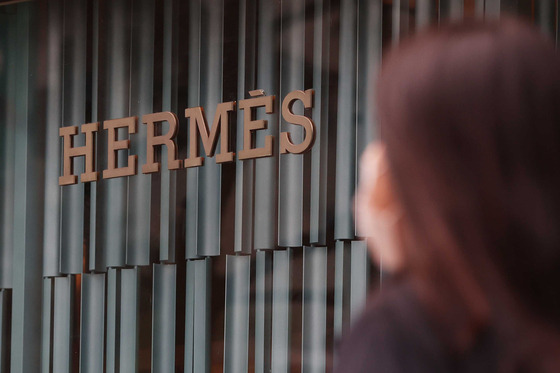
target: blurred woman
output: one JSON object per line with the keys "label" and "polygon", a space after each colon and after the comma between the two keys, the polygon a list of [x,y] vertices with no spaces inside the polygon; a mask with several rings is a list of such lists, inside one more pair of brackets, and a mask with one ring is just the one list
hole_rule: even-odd
{"label": "blurred woman", "polygon": [[382,262],[383,270],[391,273],[390,279],[368,305],[364,314],[342,344],[337,361],[338,372],[560,372],[560,60],[551,41],[530,26],[515,20],[480,23],[474,21],[448,26],[422,34],[404,43],[386,58],[378,82],[377,101],[380,141],[367,149],[362,159],[362,180],[357,196],[359,225],[364,235],[370,237],[372,258]]}

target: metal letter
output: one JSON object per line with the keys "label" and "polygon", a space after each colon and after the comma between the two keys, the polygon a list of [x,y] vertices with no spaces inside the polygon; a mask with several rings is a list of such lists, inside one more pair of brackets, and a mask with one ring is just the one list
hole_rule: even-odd
{"label": "metal letter", "polygon": [[[147,138],[147,158],[146,163],[142,167],[142,174],[160,172],[160,163],[155,161],[155,155],[154,150],[155,146],[162,145],[167,146],[168,154],[168,169],[178,169],[182,167],[182,161],[177,159],[177,147],[175,141],[173,140],[176,136],[178,131],[178,120],[176,114],[169,112],[162,112],[143,115],[142,120],[143,123],[148,125]],[[155,124],[160,123],[166,121],[169,123],[169,130],[165,135],[155,136]]]}
{"label": "metal letter", "polygon": [[213,157],[218,139],[218,129],[220,129],[221,140],[220,147],[220,154],[216,155],[216,163],[233,162],[235,153],[228,151],[229,137],[229,121],[228,112],[235,110],[235,102],[225,102],[217,105],[217,106],[211,131],[209,130],[206,118],[202,107],[188,108],[185,111],[185,117],[190,119],[189,146],[189,156],[184,162],[184,168],[203,166],[204,162],[204,158],[199,156],[199,148],[198,133],[200,135],[205,152],[208,157]]}
{"label": "metal letter", "polygon": [[288,153],[301,154],[311,149],[315,139],[315,124],[311,119],[303,115],[295,115],[292,110],[293,105],[296,100],[302,100],[305,109],[313,108],[313,100],[314,90],[309,89],[305,91],[297,90],[289,93],[284,99],[282,105],[282,115],[285,120],[290,123],[303,126],[305,130],[305,137],[301,144],[296,145],[292,142],[290,134],[287,132],[282,132],[280,135],[280,153],[283,154]]}
{"label": "metal letter", "polygon": [[128,127],[129,133],[136,133],[137,129],[137,116],[124,118],[109,120],[103,122],[103,128],[108,130],[107,144],[108,154],[107,170],[103,170],[103,179],[135,175],[137,171],[137,155],[130,155],[128,158],[128,166],[117,168],[117,151],[131,148],[129,139],[117,141],[117,129],[120,128]]}
{"label": "metal letter", "polygon": [[[270,135],[265,137],[265,146],[261,148],[254,148],[252,132],[258,130],[267,128],[267,120],[258,120],[254,119],[256,112],[255,108],[264,106],[267,114],[271,114],[274,113],[274,102],[275,96],[262,96],[264,97],[253,98],[239,101],[239,108],[243,110],[250,109],[244,114],[243,149],[239,153],[239,159],[243,160],[248,159],[266,157],[271,157],[273,152],[273,147],[274,137]],[[249,92],[250,96],[264,95],[264,90],[254,90]]]}
{"label": "metal letter", "polygon": [[98,181],[98,172],[95,172],[94,167],[94,150],[93,132],[98,131],[99,123],[95,123],[82,124],[80,131],[86,135],[86,145],[81,147],[73,147],[73,136],[77,135],[78,131],[77,126],[61,127],[59,130],[59,136],[63,137],[64,148],[63,153],[63,176],[59,177],[59,185],[71,185],[77,183],[77,176],[73,174],[73,165],[72,158],[76,157],[85,156],[85,172],[81,174],[80,179],[83,182]]}

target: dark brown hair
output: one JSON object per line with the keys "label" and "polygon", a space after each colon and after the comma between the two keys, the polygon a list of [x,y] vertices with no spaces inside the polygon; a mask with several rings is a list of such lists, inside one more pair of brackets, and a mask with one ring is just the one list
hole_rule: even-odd
{"label": "dark brown hair", "polygon": [[417,284],[420,295],[449,344],[456,350],[468,349],[482,329],[492,328],[498,335],[503,354],[502,371],[560,371],[560,355],[558,334],[560,323],[560,61],[552,43],[537,30],[516,20],[507,19],[499,22],[468,21],[424,33],[404,43],[386,58],[378,83],[378,111],[381,139],[385,144],[395,191],[405,213],[406,240],[404,247],[407,260],[405,274]]}

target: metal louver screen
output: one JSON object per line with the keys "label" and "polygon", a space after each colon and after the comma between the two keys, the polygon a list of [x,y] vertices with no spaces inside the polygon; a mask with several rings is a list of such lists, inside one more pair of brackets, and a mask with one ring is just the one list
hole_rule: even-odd
{"label": "metal louver screen", "polygon": [[[368,264],[366,239],[356,236],[353,213],[353,196],[358,176],[357,159],[367,144],[375,138],[374,83],[384,50],[412,32],[447,18],[498,17],[505,11],[527,16],[556,39],[558,34],[558,1],[474,0],[189,0],[52,0],[29,2],[0,2],[0,373],[129,372],[324,372],[332,370],[336,341],[359,314],[369,291],[381,287],[382,271]],[[59,187],[58,177],[62,175],[62,141],[58,128],[159,112],[174,112],[179,119],[178,159],[186,159],[189,153],[189,122],[183,115],[186,108],[202,107],[210,119],[221,102],[249,99],[251,90],[275,96],[273,114],[258,108],[255,115],[268,121],[267,128],[256,132],[255,143],[262,147],[267,137],[287,130],[295,143],[304,140],[302,128],[286,122],[281,114],[282,99],[291,91],[314,89],[313,108],[294,105],[294,111],[313,119],[316,129],[314,146],[308,153],[281,155],[276,141],[273,156],[219,164],[209,156],[202,167],[168,170],[166,146],[155,157],[163,164],[159,173],[144,174],[139,170],[146,160],[148,127],[139,121],[136,134],[119,128],[117,137],[130,140],[129,154],[138,155],[137,175]],[[243,149],[245,111],[237,110],[231,117],[230,149]],[[96,167],[100,174],[108,162],[109,132],[100,128],[95,137]],[[84,159],[74,160],[74,174],[84,173]],[[119,150],[117,164],[126,165],[128,152]],[[74,139],[75,147],[85,145],[85,135]],[[164,122],[158,130],[166,134],[170,125]]]}

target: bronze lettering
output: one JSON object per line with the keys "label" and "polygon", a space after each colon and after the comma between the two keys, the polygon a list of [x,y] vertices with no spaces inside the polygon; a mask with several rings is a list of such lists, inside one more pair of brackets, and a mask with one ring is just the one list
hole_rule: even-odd
{"label": "bronze lettering", "polygon": [[255,90],[249,92],[252,98],[239,101],[239,108],[245,110],[243,123],[244,127],[243,134],[243,149],[238,154],[239,159],[242,160],[272,156],[273,152],[273,147],[274,137],[270,135],[265,137],[265,145],[261,148],[254,148],[253,132],[259,130],[268,128],[267,127],[268,120],[259,120],[255,119],[256,112],[256,108],[261,107],[265,107],[266,114],[272,114],[274,111],[274,102],[275,96],[264,96],[264,90]]}
{"label": "bronze lettering", "polygon": [[[177,159],[177,147],[174,138],[176,137],[178,130],[178,120],[176,114],[169,112],[162,112],[158,113],[147,114],[142,117],[142,122],[147,125],[147,158],[146,163],[142,167],[142,174],[160,172],[160,163],[155,161],[155,147],[163,145],[167,146],[168,160],[168,169],[171,170],[182,168],[182,161]],[[170,127],[168,132],[165,135],[155,136],[155,125],[163,122],[168,122]]]}
{"label": "bronze lettering", "polygon": [[220,130],[221,143],[220,148],[220,154],[217,154],[215,159],[216,163],[224,163],[234,161],[235,153],[228,150],[229,138],[229,112],[235,110],[235,102],[218,103],[211,130],[209,130],[206,118],[202,107],[188,108],[185,111],[185,117],[189,119],[190,123],[189,140],[189,157],[184,160],[184,167],[188,168],[202,166],[204,163],[204,158],[199,155],[199,134],[206,154],[210,158],[214,155],[218,139],[218,130]]}
{"label": "bronze lettering", "polygon": [[73,136],[77,135],[78,127],[74,126],[63,127],[59,129],[59,136],[63,137],[63,176],[59,177],[59,185],[71,185],[77,183],[77,176],[73,174],[73,158],[85,156],[85,172],[80,175],[80,182],[89,182],[98,180],[98,172],[95,171],[95,166],[94,161],[95,157],[94,140],[94,132],[98,131],[99,123],[95,123],[81,124],[81,131],[86,137],[86,145],[79,147],[73,147]]}
{"label": "bronze lettering", "polygon": [[293,104],[298,100],[302,101],[305,109],[312,108],[314,91],[311,88],[305,91],[297,90],[289,93],[284,99],[282,105],[282,117],[289,123],[303,126],[305,131],[304,139],[300,144],[294,145],[289,132],[282,132],[280,135],[280,153],[282,154],[289,153],[300,154],[309,150],[313,145],[315,138],[315,126],[313,120],[303,115],[295,115],[292,110]]}
{"label": "bronze lettering", "polygon": [[103,170],[103,179],[135,175],[137,171],[137,155],[130,155],[128,158],[128,163],[126,167],[118,167],[117,160],[117,151],[122,150],[130,149],[130,139],[121,140],[117,140],[118,128],[128,128],[128,132],[132,134],[137,132],[137,116],[103,121],[103,128],[108,130],[107,136],[108,160],[107,169]]}

